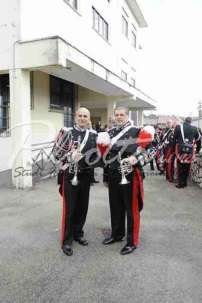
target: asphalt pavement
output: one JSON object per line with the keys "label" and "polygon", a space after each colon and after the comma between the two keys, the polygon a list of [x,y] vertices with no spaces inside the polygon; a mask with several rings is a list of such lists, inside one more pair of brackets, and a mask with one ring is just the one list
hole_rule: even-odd
{"label": "asphalt pavement", "polygon": [[152,175],[148,170],[145,182],[145,202],[141,217],[140,246],[131,255],[121,256],[119,252],[124,244],[119,242],[109,246],[102,245],[102,240],[110,231],[109,208],[107,190],[101,182],[92,186],[91,190],[89,211],[85,228],[85,235],[89,242],[88,247],[83,247],[75,242],[73,246],[74,252],[73,256],[69,257],[63,254],[60,248],[60,229],[61,203],[55,179],[46,180],[36,184],[34,188],[30,190],[18,191],[14,189],[0,189],[0,303],[120,303],[202,303],[202,190],[193,184],[184,189],[176,189],[174,185],[166,182],[164,177],[156,174]]}

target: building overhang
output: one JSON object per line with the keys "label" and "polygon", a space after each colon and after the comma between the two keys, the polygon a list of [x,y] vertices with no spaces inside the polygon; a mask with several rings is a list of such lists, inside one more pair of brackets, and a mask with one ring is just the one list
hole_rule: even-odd
{"label": "building overhang", "polygon": [[136,94],[136,96],[134,96],[131,98],[126,98],[117,102],[117,105],[123,106],[127,106],[130,110],[155,110],[157,105],[157,102],[142,92],[141,90],[137,89]]}
{"label": "building overhang", "polygon": [[146,27],[148,26],[144,16],[141,10],[139,5],[136,0],[126,0],[127,3],[135,17],[139,26],[142,27]]}
{"label": "building overhang", "polygon": [[155,105],[153,105],[152,99],[143,94],[141,91],[133,87],[127,82],[120,77],[103,66],[61,38],[57,36],[37,40],[27,41],[23,41],[16,44],[15,68],[34,70],[39,70],[66,80],[72,82],[95,92],[103,94],[106,96],[117,98],[117,100],[123,99],[125,102],[129,102],[128,106],[131,108],[155,109]]}
{"label": "building overhang", "polygon": [[85,54],[61,38],[57,36],[37,40],[27,41],[23,41],[16,44],[16,51],[15,68],[18,68],[34,70],[39,70],[51,74],[82,86],[94,91],[100,93],[110,96],[132,96],[135,90],[129,83],[125,81],[118,75],[114,73]]}

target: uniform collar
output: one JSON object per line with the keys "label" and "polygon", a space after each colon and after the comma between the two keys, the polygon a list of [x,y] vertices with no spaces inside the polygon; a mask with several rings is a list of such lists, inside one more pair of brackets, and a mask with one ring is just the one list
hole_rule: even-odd
{"label": "uniform collar", "polygon": [[81,132],[85,132],[86,130],[86,128],[82,128],[77,125],[75,125],[74,128],[79,131]]}
{"label": "uniform collar", "polygon": [[116,130],[119,131],[123,130],[125,128],[130,125],[132,124],[130,123],[132,122],[128,121],[126,123],[120,126],[116,126]]}

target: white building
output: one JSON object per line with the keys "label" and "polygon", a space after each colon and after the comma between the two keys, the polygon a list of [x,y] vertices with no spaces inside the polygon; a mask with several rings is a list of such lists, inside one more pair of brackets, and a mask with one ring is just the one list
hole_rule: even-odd
{"label": "white building", "polygon": [[[80,104],[91,109],[93,123],[101,121],[102,125],[106,124],[113,114],[114,107],[118,104],[130,105],[131,110],[136,111],[137,124],[142,125],[142,114],[144,109],[154,109],[152,100],[135,87],[138,75],[137,66],[139,59],[139,30],[147,24],[136,0],[42,0],[8,0],[0,2],[0,129],[3,134],[0,138],[0,178],[7,173],[8,178],[12,171],[12,182],[17,188],[32,187],[32,144],[52,141],[56,133],[63,125],[64,117],[64,105],[72,108],[73,113]],[[24,168],[24,174],[16,176],[16,170],[19,166]],[[8,128],[12,132],[5,132]]]}
{"label": "white building", "polygon": [[201,129],[202,131],[202,102],[200,101],[198,105],[198,117],[192,119],[192,125],[193,125]]}

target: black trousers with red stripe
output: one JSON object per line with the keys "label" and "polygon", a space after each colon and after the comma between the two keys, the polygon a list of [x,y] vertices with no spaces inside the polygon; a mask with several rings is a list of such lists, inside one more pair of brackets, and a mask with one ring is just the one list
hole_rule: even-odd
{"label": "black trousers with red stripe", "polygon": [[72,241],[83,236],[84,232],[83,231],[84,223],[85,225],[88,210],[89,200],[90,183],[91,177],[90,172],[88,173],[78,174],[78,178],[79,182],[77,186],[73,186],[71,183],[72,176],[70,176],[67,172],[64,176],[63,205],[63,213],[62,232],[61,239],[62,245],[65,244],[71,245]]}
{"label": "black trousers with red stripe", "polygon": [[[109,185],[109,199],[111,219],[111,224],[112,232],[111,236],[116,239],[119,239],[125,236],[125,218],[127,215],[127,245],[136,245],[139,243],[134,243],[134,224],[138,223],[140,222],[135,222],[134,211],[134,207],[133,203],[138,203],[138,189],[135,194],[134,192],[133,177],[133,173],[127,176],[129,183],[124,185],[120,184],[121,180],[121,176],[119,172],[115,170],[109,171],[109,180],[108,178]],[[138,215],[139,217],[139,210]]]}
{"label": "black trousers with red stripe", "polygon": [[187,186],[187,180],[189,175],[190,169],[191,164],[189,163],[181,163],[178,159],[177,162],[177,184],[180,186]]}
{"label": "black trousers with red stripe", "polygon": [[165,155],[165,164],[166,178],[169,182],[173,182],[174,178],[174,169],[175,155],[174,151],[172,147],[170,147],[166,150]]}

